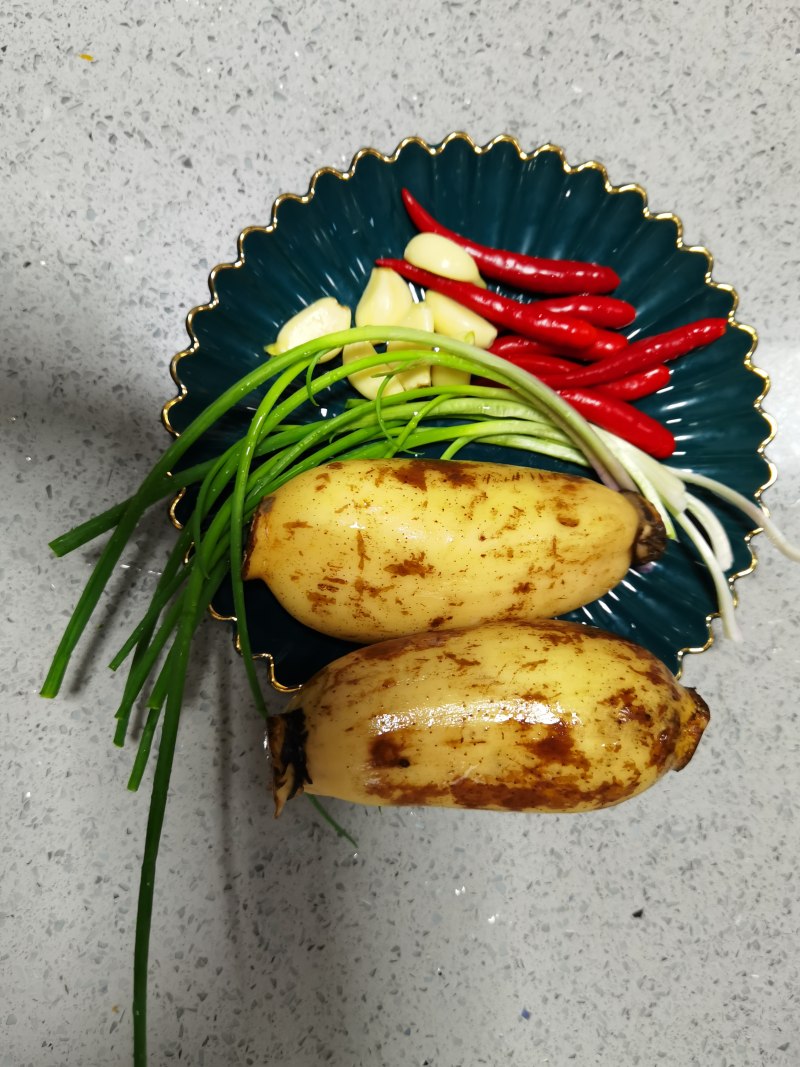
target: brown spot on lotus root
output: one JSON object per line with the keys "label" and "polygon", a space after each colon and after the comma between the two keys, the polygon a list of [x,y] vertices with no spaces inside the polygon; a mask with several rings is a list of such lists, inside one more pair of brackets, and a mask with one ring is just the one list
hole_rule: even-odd
{"label": "brown spot on lotus root", "polygon": [[444,658],[449,659],[462,669],[465,669],[472,666],[476,666],[480,665],[480,661],[478,660],[461,657],[452,652],[445,651],[443,654]]}
{"label": "brown spot on lotus root", "polygon": [[358,565],[359,571],[363,571],[366,561],[369,557],[366,548],[365,540],[361,530],[356,530],[356,543],[358,558]]}
{"label": "brown spot on lotus root", "polygon": [[410,766],[410,761],[403,753],[403,746],[402,739],[396,734],[384,734],[373,738],[370,744],[370,760],[373,767],[377,769],[396,768],[406,768]]}
{"label": "brown spot on lotus root", "polygon": [[567,724],[563,722],[557,722],[546,726],[546,735],[536,740],[524,740],[524,746],[543,764],[557,765],[561,767],[573,767],[581,771],[588,772],[591,767],[590,762],[583,752],[576,747],[574,742],[573,729]]}
{"label": "brown spot on lotus root", "polygon": [[335,598],[313,590],[308,590],[305,595],[313,608],[317,611],[335,603]]}
{"label": "brown spot on lotus root", "polygon": [[423,578],[436,570],[432,565],[425,563],[425,552],[420,552],[398,563],[393,563],[388,565],[383,569],[387,572],[398,577],[409,576],[413,576]]}
{"label": "brown spot on lotus root", "polygon": [[[680,732],[677,724],[670,724],[662,730],[652,742],[650,756],[649,765],[660,769],[670,766],[673,760],[677,740]],[[660,717],[665,715],[663,710],[659,713]]]}
{"label": "brown spot on lotus root", "polygon": [[623,688],[604,700],[602,703],[617,709],[617,721],[621,724],[629,722],[636,722],[648,728],[653,722],[652,716],[645,705],[641,702],[637,693],[633,688]]}
{"label": "brown spot on lotus root", "polygon": [[461,780],[451,785],[450,792],[453,799],[459,806],[470,808],[492,807],[513,810],[534,809],[557,812],[568,812],[584,806],[595,809],[613,805],[628,797],[636,789],[636,783],[615,780],[603,783],[593,788],[586,788],[578,777],[571,775],[562,775],[549,780],[540,781],[523,773],[518,781],[497,783]]}

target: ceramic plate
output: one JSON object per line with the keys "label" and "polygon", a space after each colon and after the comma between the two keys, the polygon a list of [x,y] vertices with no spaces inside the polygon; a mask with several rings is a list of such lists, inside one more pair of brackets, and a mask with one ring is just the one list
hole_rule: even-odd
{"label": "ceramic plate", "polygon": [[[238,261],[215,268],[209,280],[213,301],[190,312],[187,322],[192,344],[172,360],[172,373],[181,393],[166,404],[163,416],[169,431],[180,432],[211,400],[264,359],[264,349],[290,315],[325,294],[354,308],[377,256],[400,256],[414,231],[401,203],[400,190],[406,185],[445,225],[485,243],[543,256],[595,261],[611,265],[622,279],[616,294],[637,307],[636,321],[625,331],[631,339],[657,333],[705,316],[727,317],[730,323],[722,339],[674,364],[669,386],[638,404],[673,430],[679,446],[669,463],[711,475],[756,500],[775,475],[763,452],[773,428],[759,406],[769,383],[750,361],[757,341],[753,330],[735,321],[737,297],[731,288],[711,280],[712,258],[707,249],[683,245],[681,221],[673,214],[651,214],[644,190],[637,185],[612,186],[602,165],[595,162],[570,167],[561,149],[548,144],[528,153],[507,136],[480,147],[461,133],[433,146],[412,137],[389,156],[363,149],[346,172],[324,169],[314,175],[306,196],[284,195],[274,203],[270,225],[249,228],[240,235]],[[679,540],[647,573],[630,572],[616,590],[567,617],[611,630],[644,645],[678,673],[683,653],[708,648],[716,602],[708,573],[691,547]],[[319,635],[290,618],[260,581],[248,583],[248,620],[254,650],[268,659],[272,683],[285,687],[299,686],[316,670],[354,646]],[[753,570],[752,524],[714,499],[713,503],[735,549],[730,581]],[[203,441],[203,456],[220,450],[242,431],[258,398],[249,397]],[[475,445],[458,456],[579,471],[533,454]],[[346,382],[326,397],[323,407],[334,414],[353,393]],[[218,616],[231,618],[230,592],[223,588],[213,606]]]}

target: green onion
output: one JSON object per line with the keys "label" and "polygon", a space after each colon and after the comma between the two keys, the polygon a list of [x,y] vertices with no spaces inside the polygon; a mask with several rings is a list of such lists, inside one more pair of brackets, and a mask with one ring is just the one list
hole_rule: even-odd
{"label": "green onion", "polygon": [[[532,376],[503,359],[465,343],[407,328],[363,327],[328,335],[264,362],[220,395],[170,444],[133,496],[50,542],[56,555],[65,554],[110,531],[110,535],[65,630],[42,688],[42,696],[56,696],[72,655],[130,537],[145,512],[157,502],[190,486],[198,486],[194,505],[166,563],[147,611],[111,661],[115,670],[133,653],[116,719],[115,743],[123,745],[133,706],[157,670],[146,704],[149,710],[131,772],[129,788],[140,786],[161,723],[139,890],[134,963],[134,1061],[146,1064],[146,1002],[149,942],[156,864],[179,725],[192,638],[225,576],[231,579],[238,641],[257,708],[267,715],[249,639],[241,565],[244,533],[260,501],[295,476],[334,458],[385,457],[440,445],[442,458],[452,458],[470,441],[529,451],[591,468],[611,487],[640,491],[658,509],[672,538],[681,529],[712,574],[725,630],[736,637],[732,592],[724,572],[733,564],[726,532],[711,508],[687,490],[687,484],[702,487],[736,507],[758,523],[787,555],[800,560],[800,550],[789,545],[758,505],[711,478],[665,466],[611,434],[593,429],[570,405]],[[413,346],[392,352],[392,362],[406,369],[418,361],[459,369],[496,382],[497,386],[426,387],[387,397],[386,355],[376,352],[345,366],[319,368],[319,359],[327,351],[360,341],[384,342],[394,340]],[[375,401],[352,400],[340,414],[301,425],[288,421],[303,404],[319,405],[319,395],[349,375],[373,368],[384,379]],[[265,391],[245,434],[217,457],[177,472],[180,461],[226,413],[254,392]],[[310,798],[323,819],[355,845],[315,798]]]}

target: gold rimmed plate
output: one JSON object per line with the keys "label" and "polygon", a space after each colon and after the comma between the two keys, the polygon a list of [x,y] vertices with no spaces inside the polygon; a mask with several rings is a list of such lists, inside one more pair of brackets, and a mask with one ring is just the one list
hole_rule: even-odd
{"label": "gold rimmed plate", "polygon": [[[265,359],[264,349],[289,317],[323,295],[355,307],[376,257],[401,255],[414,230],[401,203],[400,190],[407,186],[444,224],[483,243],[543,256],[594,261],[612,266],[621,278],[616,294],[636,306],[636,320],[624,331],[632,338],[646,337],[703,317],[727,317],[729,325],[721,339],[674,365],[670,385],[637,404],[670,427],[678,443],[670,464],[712,476],[756,501],[776,474],[763,453],[774,428],[760,407],[769,381],[752,363],[757,335],[735,319],[737,297],[733,288],[712,280],[712,257],[706,248],[685,246],[678,216],[651,213],[640,185],[612,186],[601,163],[568,164],[561,148],[548,144],[526,153],[514,139],[503,135],[480,147],[464,134],[454,133],[435,146],[409,137],[389,156],[368,148],[359,152],[346,172],[327,168],[316,172],[305,195],[284,195],[275,200],[268,225],[249,227],[239,236],[237,261],[214,268],[209,279],[212,301],[191,310],[186,321],[192,344],[173,358],[171,371],[180,392],[165,404],[162,415],[169,432],[178,433],[226,388]],[[692,547],[680,539],[670,545],[663,559],[643,572],[632,571],[612,593],[566,617],[600,626],[644,645],[678,673],[684,653],[708,648],[717,603],[709,574]],[[290,618],[260,581],[247,584],[248,622],[254,653],[266,659],[271,683],[278,688],[295,688],[321,667],[354,646],[321,635]],[[728,534],[735,555],[727,576],[731,582],[754,569],[753,523],[719,501],[708,498]],[[225,417],[191,454],[191,460],[219,453],[245,430],[258,397],[249,397]],[[472,444],[458,456],[573,471],[569,466],[528,453]],[[345,381],[325,396],[324,412],[336,414],[353,394]],[[215,615],[232,619],[230,591],[223,587],[214,602]],[[172,514],[180,522],[189,499],[177,501]],[[309,409],[307,417],[320,418],[320,409]]]}

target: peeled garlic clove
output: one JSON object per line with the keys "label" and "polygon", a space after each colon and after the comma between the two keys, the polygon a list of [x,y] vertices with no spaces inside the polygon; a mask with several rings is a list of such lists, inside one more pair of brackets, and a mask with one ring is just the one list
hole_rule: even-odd
{"label": "peeled garlic clove", "polygon": [[[386,372],[386,367],[377,366],[365,370],[361,370],[347,376],[349,383],[362,395],[369,399],[375,399],[382,380],[378,375]],[[374,346],[369,342],[364,341],[350,344],[344,346],[342,356],[343,364],[347,365],[376,353]],[[389,382],[384,392],[398,391],[393,382]]]}
{"label": "peeled garlic clove", "polygon": [[[427,332],[434,332],[434,317],[429,305],[424,301],[412,304],[412,305],[397,325]],[[387,351],[396,351],[413,347],[408,342],[400,341],[392,341],[387,344]]]}
{"label": "peeled garlic clove", "polygon": [[[435,364],[426,368],[430,372],[428,380],[423,381],[422,368],[413,367],[397,376],[406,389],[422,387],[429,385],[442,386],[466,384],[470,379],[469,372]],[[433,333],[435,326],[434,314],[427,299],[413,305],[399,325],[405,326]],[[394,341],[387,344],[387,351],[397,351],[411,346],[406,342]],[[473,341],[470,335],[468,340]]]}
{"label": "peeled garlic clove", "polygon": [[[397,370],[382,390],[382,396],[395,395],[411,389],[426,387],[431,384],[431,368],[428,364],[408,365],[404,370]],[[386,375],[402,365],[395,361],[381,364],[348,375],[348,382],[364,397],[371,400],[375,399]],[[377,354],[375,348],[368,342],[359,342],[344,346],[342,362],[346,365],[364,357]]]}
{"label": "peeled garlic clove", "polygon": [[441,365],[436,365],[431,367],[431,384],[434,386],[445,387],[453,385],[464,385],[469,383],[471,376],[469,372]]}
{"label": "peeled garlic clove", "polygon": [[[376,397],[383,381],[383,375],[393,368],[388,363],[373,367],[369,367],[365,370],[357,370],[352,375],[348,375],[348,380],[355,390],[368,400],[372,400]],[[365,359],[365,356],[378,354],[368,340],[360,340],[351,345],[347,345],[341,351],[341,362],[346,366],[350,363]],[[390,396],[403,391],[394,377],[387,384],[383,392],[383,396]]]}
{"label": "peeled garlic clove", "polygon": [[[387,373],[394,369],[395,364],[388,363],[378,365],[358,371],[348,376],[348,381],[361,395],[370,400],[375,399]],[[376,353],[374,346],[368,342],[357,342],[345,346],[343,350],[343,364],[346,365]],[[403,392],[403,387],[395,374],[384,387],[382,395],[388,396]]]}
{"label": "peeled garlic clove", "polygon": [[465,249],[448,238],[432,233],[420,233],[411,239],[404,252],[404,257],[409,263],[443,277],[472,283],[485,288],[486,284],[480,275],[477,265],[474,260]]}
{"label": "peeled garlic clove", "polygon": [[[327,334],[348,329],[351,324],[351,312],[350,308],[340,304],[332,297],[324,297],[312,303],[290,318],[281,329],[274,344],[268,346],[267,351],[272,356],[280,354],[309,341],[319,338]],[[334,358],[342,349],[338,348],[327,352],[319,361],[326,362]]]}
{"label": "peeled garlic clove", "polygon": [[431,367],[427,364],[409,366],[406,370],[401,371],[394,377],[400,387],[399,391],[403,392],[408,390],[427,387],[431,385]]}
{"label": "peeled garlic clove", "polygon": [[436,332],[463,341],[471,335],[471,342],[481,348],[489,348],[497,337],[497,329],[485,319],[448,297],[429,290],[426,295],[426,302],[432,311]]}
{"label": "peeled garlic clove", "polygon": [[355,311],[355,326],[397,325],[414,303],[408,284],[393,270],[386,268],[374,268]]}
{"label": "peeled garlic clove", "polygon": [[424,300],[413,304],[404,317],[401,325],[417,329],[428,332],[433,332],[434,326],[434,318],[432,310],[426,300]]}

